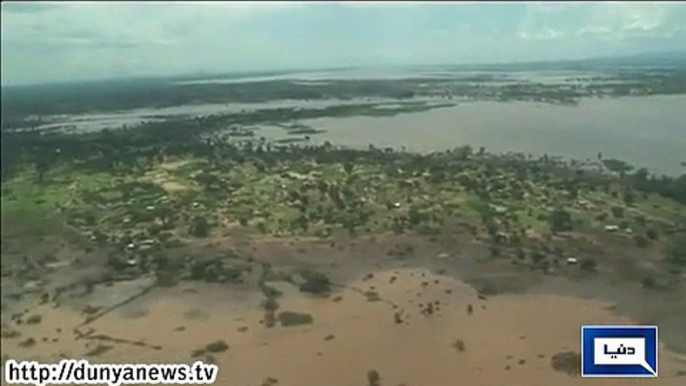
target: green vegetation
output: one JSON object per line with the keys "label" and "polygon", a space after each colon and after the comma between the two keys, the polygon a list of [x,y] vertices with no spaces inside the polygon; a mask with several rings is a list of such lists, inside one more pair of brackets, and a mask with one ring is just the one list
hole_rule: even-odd
{"label": "green vegetation", "polygon": [[[2,134],[2,206],[3,236],[18,234],[40,237],[60,229],[86,240],[89,248],[106,247],[110,279],[130,278],[149,273],[156,275],[158,286],[174,286],[180,279],[233,284],[242,282],[251,265],[226,256],[204,256],[187,259],[171,251],[227,237],[277,238],[294,237],[316,238],[333,246],[342,240],[369,235],[393,235],[424,236],[433,240],[459,232],[488,247],[492,261],[508,261],[544,273],[571,271],[559,269],[564,263],[564,254],[549,247],[549,240],[601,234],[626,239],[649,251],[667,250],[662,269],[675,274],[684,270],[684,248],[678,241],[686,228],[686,176],[675,178],[649,176],[644,169],[634,170],[616,160],[606,160],[606,167],[624,171],[623,177],[601,172],[582,171],[551,157],[532,158],[517,154],[499,155],[465,146],[447,151],[422,154],[371,147],[365,150],[340,148],[331,144],[280,144],[251,138],[239,143],[218,133],[230,123],[237,126],[257,119],[287,123],[311,114],[306,110],[278,109],[249,117],[217,116],[146,123],[137,128],[69,135],[56,132],[7,131]],[[327,275],[309,270],[301,272],[300,291],[320,295],[330,294],[333,285]],[[260,284],[265,296],[266,325],[275,324],[278,294],[266,284],[269,272],[264,272]],[[419,255],[412,240],[400,238],[386,253],[394,259],[409,259]],[[581,271],[595,271],[606,264],[597,256],[584,256],[578,260]],[[326,114],[362,113],[371,106],[348,105],[321,109]],[[477,287],[484,294],[498,293],[505,284],[493,281]],[[424,109],[424,103],[408,102],[405,108]],[[290,123],[287,130],[308,129],[297,123]],[[612,236],[604,229],[616,224]]]}
{"label": "green vegetation", "polygon": [[285,311],[278,314],[278,319],[282,327],[286,327],[304,325],[313,323],[313,318],[310,314],[293,312],[289,311]]}
{"label": "green vegetation", "polygon": [[671,267],[673,271],[681,272],[686,270],[686,237],[682,236],[673,240],[669,247],[665,261],[666,264]]}
{"label": "green vegetation", "polygon": [[26,319],[26,324],[32,325],[33,324],[37,324],[41,323],[42,319],[42,316],[40,315],[32,315]]}
{"label": "green vegetation", "polygon": [[588,257],[581,260],[579,263],[580,268],[585,271],[591,272],[595,272],[597,269],[598,264],[597,261],[593,258]]}
{"label": "green vegetation", "polygon": [[454,347],[458,352],[462,352],[466,351],[466,347],[464,341],[457,339],[452,345],[453,349]]}
{"label": "green vegetation", "polygon": [[378,293],[374,291],[368,291],[363,294],[368,302],[377,302],[381,300],[381,299]]}
{"label": "green vegetation", "polygon": [[223,340],[219,340],[214,342],[210,343],[206,346],[206,350],[211,353],[216,353],[226,351],[229,347]]}
{"label": "green vegetation", "polygon": [[573,224],[571,214],[561,209],[559,209],[552,212],[549,219],[551,231],[555,233],[559,232],[570,231],[573,229]]}
{"label": "green vegetation", "polygon": [[205,354],[218,353],[223,352],[229,349],[229,346],[222,340],[218,340],[208,344],[203,348],[195,350],[191,353],[191,357],[199,357],[207,355]]}
{"label": "green vegetation", "polygon": [[379,386],[381,381],[381,378],[379,373],[375,370],[369,370],[367,374],[367,376],[368,386]]}
{"label": "green vegetation", "polygon": [[310,270],[305,270],[301,272],[301,276],[306,281],[299,286],[300,291],[309,293],[317,295],[321,295],[328,294],[331,290],[331,281],[325,274],[318,272]]}
{"label": "green vegetation", "polygon": [[581,369],[581,361],[580,354],[575,352],[570,351],[568,352],[563,352],[555,354],[551,358],[551,366],[557,371],[566,373],[571,376],[579,376]]}
{"label": "green vegetation", "polygon": [[623,176],[634,168],[627,163],[623,161],[615,159],[604,159],[602,162],[605,167],[611,171],[615,172],[622,176]]}
{"label": "green vegetation", "polygon": [[[672,94],[684,93],[686,89],[686,76],[681,68],[628,71],[608,71],[608,67],[604,66],[596,69],[607,76],[595,78],[587,84],[572,82],[550,84],[528,81],[504,85],[499,74],[473,74],[454,72],[455,78],[425,76],[405,79],[332,79],[323,84],[310,84],[284,79],[255,82],[221,83],[222,79],[234,78],[239,81],[240,76],[218,76],[220,82],[192,82],[198,80],[207,80],[207,77],[195,77],[160,79],[119,80],[24,87],[2,87],[2,128],[34,127],[45,122],[43,115],[117,111],[140,108],[155,108],[203,103],[257,103],[278,100],[306,100],[313,101],[387,98],[403,101],[418,97],[430,97],[448,100],[462,97],[495,100],[522,100],[561,104],[575,104],[582,97]],[[465,67],[461,70],[473,71],[494,70],[504,72],[519,71],[518,65],[482,66],[476,69]],[[529,65],[528,70],[537,71],[548,69],[568,69],[569,64],[539,64]],[[593,68],[594,64],[590,63],[584,67]],[[272,119],[282,122],[286,119]]]}
{"label": "green vegetation", "polygon": [[115,347],[111,345],[107,345],[99,344],[96,347],[89,351],[84,354],[87,357],[96,357],[101,355],[113,349]]}

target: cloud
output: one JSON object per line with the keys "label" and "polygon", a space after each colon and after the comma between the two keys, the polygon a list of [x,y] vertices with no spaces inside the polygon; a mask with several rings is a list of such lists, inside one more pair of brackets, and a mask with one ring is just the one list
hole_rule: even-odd
{"label": "cloud", "polygon": [[167,75],[181,72],[251,70],[373,64],[460,63],[491,61],[513,61],[569,58],[660,49],[686,49],[686,5],[674,3],[480,3],[476,2],[454,3],[385,2],[365,3],[258,2],[74,3],[5,3],[1,7],[1,28],[3,84],[133,75]]}

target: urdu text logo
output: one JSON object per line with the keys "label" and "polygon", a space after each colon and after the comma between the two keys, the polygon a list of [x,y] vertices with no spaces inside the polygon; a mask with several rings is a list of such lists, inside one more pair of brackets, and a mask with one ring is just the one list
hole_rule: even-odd
{"label": "urdu text logo", "polygon": [[581,333],[581,377],[627,378],[646,377],[658,377],[658,326],[582,326]]}

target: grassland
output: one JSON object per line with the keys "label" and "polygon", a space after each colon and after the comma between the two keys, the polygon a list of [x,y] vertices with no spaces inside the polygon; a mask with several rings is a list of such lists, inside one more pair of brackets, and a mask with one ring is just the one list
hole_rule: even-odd
{"label": "grassland", "polygon": [[682,234],[686,220],[682,204],[654,193],[638,191],[628,182],[614,176],[574,172],[565,164],[545,159],[529,160],[486,153],[472,154],[468,147],[449,152],[422,155],[384,150],[355,151],[330,147],[278,147],[268,150],[262,145],[239,146],[229,143],[214,142],[204,148],[205,155],[177,155],[138,159],[126,173],[109,167],[85,171],[83,165],[63,163],[41,174],[29,165],[2,184],[2,218],[56,218],[91,241],[112,248],[111,258],[117,267],[126,267],[125,261],[135,261],[137,266],[154,270],[156,258],[167,248],[192,244],[194,240],[233,237],[312,237],[324,240],[369,235],[415,233],[433,240],[452,231],[466,233],[491,246],[494,257],[508,250],[526,258],[533,267],[546,271],[564,263],[565,252],[559,251],[549,258],[538,252],[551,238],[585,236],[592,238],[606,232],[606,226],[617,226],[615,237],[640,248],[663,248],[665,241]]}

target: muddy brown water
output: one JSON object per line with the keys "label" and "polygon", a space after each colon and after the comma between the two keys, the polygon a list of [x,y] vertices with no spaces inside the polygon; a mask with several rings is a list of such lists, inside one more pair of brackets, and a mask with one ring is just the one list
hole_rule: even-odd
{"label": "muddy brown water", "polygon": [[[644,166],[657,173],[679,175],[685,172],[683,150],[686,146],[686,96],[681,95],[613,98],[586,98],[581,100],[578,106],[566,106],[520,101],[507,102],[451,100],[456,106],[393,116],[379,117],[364,116],[319,118],[299,122],[326,132],[310,136],[313,143],[331,142],[340,145],[366,148],[370,144],[380,147],[403,147],[417,151],[439,151],[469,144],[476,147],[484,145],[491,151],[559,155],[576,159],[596,159],[597,153],[602,152],[605,158],[620,158],[640,167]],[[43,117],[49,121],[55,121],[38,128],[73,127],[73,132],[87,132],[124,126],[134,126],[142,122],[167,118],[227,114],[277,108],[301,108],[314,109],[340,105],[366,103],[397,103],[397,101],[381,98],[311,101],[289,100],[260,103],[245,103],[185,105],[156,109],[137,109],[111,113]],[[282,128],[264,124],[256,132],[256,137],[264,136],[274,140],[294,138]],[[415,98],[414,101],[442,102],[434,98]]]}
{"label": "muddy brown water", "polygon": [[[100,344],[112,346],[109,350],[90,361],[129,363],[192,362],[191,352],[221,338],[230,346],[227,351],[213,354],[219,366],[218,385],[259,385],[269,377],[278,379],[281,386],[367,385],[366,372],[374,368],[381,376],[383,385],[552,385],[604,384],[609,385],[645,384],[682,385],[685,379],[676,377],[678,371],[686,370],[686,365],[662,349],[660,360],[660,380],[592,380],[569,376],[551,369],[550,358],[557,353],[570,350],[579,351],[579,326],[586,323],[611,324],[629,324],[630,320],[612,313],[604,303],[556,295],[504,295],[481,300],[473,288],[450,277],[436,275],[424,268],[399,268],[375,272],[372,278],[351,281],[347,287],[327,298],[305,296],[287,282],[270,283],[285,293],[279,300],[280,310],[312,314],[314,323],[302,326],[266,328],[262,322],[261,293],[254,291],[236,291],[220,285],[184,285],[167,289],[159,289],[101,318],[83,329],[92,328],[95,333],[163,347],[159,350],[127,344],[74,339],[72,328],[84,320],[80,312],[67,306],[54,308],[46,304],[30,311],[44,316],[41,324],[16,326],[23,335],[18,339],[2,339],[2,353],[12,358],[56,361],[61,356],[80,358]],[[30,336],[38,342],[32,348],[20,348],[16,343]],[[376,291],[380,300],[371,302],[363,292]],[[429,303],[434,305],[433,315],[422,313]],[[455,348],[457,339],[464,343],[464,352]],[[400,312],[402,324],[397,323],[393,315]]]}
{"label": "muddy brown water", "polygon": [[678,175],[686,170],[680,163],[685,161],[682,150],[686,148],[686,95],[595,99],[582,99],[578,106],[565,106],[528,102],[496,102],[480,101],[459,103],[454,107],[386,117],[321,118],[302,121],[314,128],[327,132],[312,136],[312,140],[319,142],[329,141],[335,144],[365,148],[370,144],[380,147],[403,147],[415,151],[439,151],[469,144],[475,147],[485,146],[492,151],[501,152],[515,151],[540,155],[544,153],[578,159],[596,159],[597,153],[602,152],[605,158],[620,158],[638,166],[644,166],[655,172]]}

